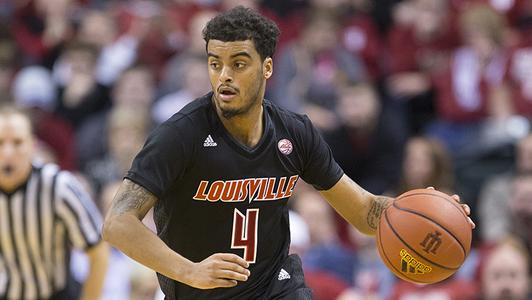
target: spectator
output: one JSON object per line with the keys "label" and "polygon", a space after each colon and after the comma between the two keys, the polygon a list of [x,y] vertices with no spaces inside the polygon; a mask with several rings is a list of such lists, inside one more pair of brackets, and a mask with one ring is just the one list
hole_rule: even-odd
{"label": "spectator", "polygon": [[478,293],[478,288],[471,282],[461,279],[454,279],[452,278],[448,280],[428,285],[418,285],[404,281],[398,281],[392,292],[391,300],[407,300],[412,299],[435,300],[474,300]]}
{"label": "spectator", "polygon": [[[481,138],[480,134],[483,125],[490,120],[505,120],[511,113],[511,107],[507,94],[501,91],[507,60],[504,50],[504,33],[505,27],[503,18],[488,6],[476,5],[465,10],[460,16],[460,25],[461,33],[464,39],[464,44],[454,52],[449,63],[448,68],[436,75],[434,80],[437,93],[437,122],[428,130],[443,141],[449,149],[453,149],[453,155],[461,155],[460,151],[470,148],[471,141]],[[475,144],[482,144],[482,140],[477,140]]]}
{"label": "spectator", "polygon": [[435,116],[433,87],[431,79],[434,73],[445,67],[445,63],[449,54],[458,43],[456,32],[452,16],[449,10],[449,4],[447,0],[412,0],[405,1],[398,5],[404,13],[397,14],[395,25],[391,28],[388,38],[389,55],[388,66],[389,75],[386,81],[386,87],[392,99],[403,106],[406,113],[410,130],[415,134],[421,132],[427,124]]}
{"label": "spectator", "polygon": [[119,3],[117,10],[117,17],[120,30],[127,36],[131,36],[136,37],[139,41],[136,51],[137,58],[136,63],[146,65],[153,70],[155,77],[159,78],[163,68],[168,59],[177,52],[182,50],[184,44],[182,40],[174,35],[176,31],[182,30],[181,26],[176,26],[171,17],[166,15],[168,11],[162,5],[161,1],[136,0],[138,1],[128,1]]}
{"label": "spectator", "polygon": [[16,70],[17,64],[17,52],[18,50],[12,36],[9,33],[6,27],[0,22],[0,99],[4,99],[2,100],[5,101],[10,98],[10,87],[12,83],[12,78]]}
{"label": "spectator", "polygon": [[324,137],[330,146],[336,159],[346,174],[355,180],[363,187],[373,193],[382,193],[391,189],[396,185],[400,174],[403,149],[406,138],[406,130],[404,124],[386,108],[382,106],[379,96],[372,85],[362,83],[340,89],[338,102],[335,108],[334,121],[339,123],[335,129],[323,132]]}
{"label": "spectator", "polygon": [[316,299],[333,299],[346,289],[353,282],[353,278],[355,263],[355,257],[339,241],[336,229],[334,213],[320,195],[313,190],[298,193],[294,206],[295,210],[303,219],[308,226],[310,238],[310,245],[302,254],[302,259],[305,266],[305,278],[308,284],[314,291]]}
{"label": "spectator", "polygon": [[182,87],[177,91],[167,95],[158,100],[154,105],[153,110],[153,118],[156,123],[161,123],[165,121],[174,114],[180,110],[193,99],[198,98],[209,91],[210,85],[206,68],[204,63],[205,59],[203,55],[199,57],[190,57],[185,61],[183,61],[180,70],[182,74],[180,76],[184,81]]}
{"label": "spectator", "polygon": [[500,175],[492,176],[484,185],[480,193],[478,206],[479,224],[480,232],[482,239],[485,243],[494,243],[501,240],[511,232],[512,228],[512,216],[510,206],[512,195],[512,187],[514,179],[521,173],[528,173],[532,172],[532,134],[529,134],[518,142],[515,149],[515,166],[513,170]]}
{"label": "spectator", "polygon": [[37,139],[45,145],[41,145],[41,149],[43,148],[51,150],[50,154],[56,159],[58,164],[64,169],[69,170],[77,170],[77,155],[75,147],[75,139],[72,127],[63,119],[53,112],[55,107],[56,93],[57,95],[56,87],[48,70],[39,66],[30,66],[19,71],[14,79],[12,93],[15,105],[28,110],[32,121]]}
{"label": "spectator", "polygon": [[298,40],[286,46],[280,53],[276,68],[272,94],[272,100],[293,111],[307,113],[313,122],[319,129],[326,130],[334,129],[337,125],[336,118],[332,112],[336,103],[339,87],[351,83],[363,81],[366,77],[366,73],[363,63],[338,45],[337,31],[340,25],[335,17],[321,12],[315,12],[309,16],[302,34]]}
{"label": "spectator", "polygon": [[137,58],[138,47],[142,39],[147,33],[149,29],[149,24],[142,19],[134,19],[126,32],[119,34],[117,26],[109,12],[93,10],[87,12],[84,16],[81,21],[78,37],[80,41],[94,46],[99,51],[99,55],[96,67],[96,80],[101,84],[107,86],[111,86],[124,70],[134,64]]}
{"label": "spectator", "polygon": [[359,57],[363,59],[369,78],[373,81],[380,80],[383,72],[383,65],[380,59],[383,55],[383,44],[382,39],[375,24],[370,15],[367,7],[372,5],[371,1],[361,0],[363,1],[351,1],[350,12],[343,19],[342,28],[340,32],[343,46],[357,58]]}
{"label": "spectator", "polygon": [[[524,240],[529,251],[532,251],[532,173],[523,173],[514,179],[512,196],[510,200],[510,207],[512,218],[512,233]],[[528,266],[532,268],[532,265]]]}
{"label": "spectator", "polygon": [[[185,84],[185,74],[187,73],[187,69],[185,66],[189,60],[196,60],[199,58],[205,58],[205,47],[202,35],[202,30],[207,22],[213,17],[215,16],[215,12],[207,10],[195,14],[190,20],[188,27],[188,32],[189,30],[187,48],[183,51],[173,56],[167,63],[162,76],[159,88],[161,93],[164,95],[177,92],[185,87],[191,88]],[[204,68],[206,74],[206,68]]]}
{"label": "spectator", "polygon": [[111,91],[112,109],[103,111],[90,117],[83,126],[79,130],[77,136],[77,146],[81,168],[87,167],[87,162],[103,158],[108,149],[107,144],[109,133],[108,128],[110,112],[122,108],[134,109],[139,118],[147,117],[149,119],[141,121],[151,126],[150,113],[154,99],[155,93],[155,84],[153,75],[150,69],[145,66],[139,65],[128,68],[120,77]]}
{"label": "spectator", "polygon": [[532,118],[532,35],[532,6],[532,2],[529,3],[528,16],[523,18],[521,28],[521,37],[517,45],[511,49],[509,62],[506,76],[508,92],[511,93],[511,97],[513,105],[514,113],[527,117],[530,121]]}
{"label": "spectator", "polygon": [[106,121],[107,124],[106,133],[107,140],[106,145],[107,150],[104,157],[90,161],[86,164],[85,171],[92,181],[98,194],[105,185],[109,182],[113,182],[121,179],[129,168],[134,157],[141,148],[150,128],[149,118],[146,111],[143,115],[134,108],[122,107],[117,107],[110,112]]}
{"label": "spectator", "polygon": [[454,194],[453,169],[452,162],[450,157],[446,150],[438,140],[426,137],[419,136],[410,138],[407,143],[402,168],[402,175],[398,187],[394,193],[398,195],[412,189],[425,188],[431,186],[438,190],[442,191],[448,194]]}
{"label": "spectator", "polygon": [[531,299],[532,295],[530,287],[530,273],[528,267],[530,259],[529,252],[518,239],[509,238],[499,242],[486,256],[481,267],[481,295],[480,300],[501,300],[505,299],[520,300],[526,300]]}
{"label": "spectator", "polygon": [[11,26],[12,32],[20,50],[22,51],[23,63],[28,64],[43,64],[50,67],[55,59],[63,44],[73,37],[74,31],[71,11],[77,3],[72,0],[31,0],[25,1],[15,9]]}
{"label": "spectator", "polygon": [[59,89],[58,102],[56,108],[56,112],[71,124],[74,128],[77,131],[89,117],[102,111],[109,109],[110,105],[108,88],[97,81],[96,74],[96,65],[99,54],[99,50],[92,45],[85,43],[76,41],[71,43],[62,54],[56,67],[55,78],[59,85]]}
{"label": "spectator", "polygon": [[357,264],[355,270],[354,280],[352,288],[344,292],[337,300],[389,299],[392,288],[397,279],[383,263],[378,253],[375,239],[371,237],[363,235],[354,230],[349,230],[351,239],[356,246],[354,253],[357,259]]}
{"label": "spectator", "polygon": [[291,237],[290,248],[290,253],[295,253],[301,256],[307,250],[310,245],[310,235],[308,225],[304,219],[296,212],[293,210],[289,210],[290,233]]}

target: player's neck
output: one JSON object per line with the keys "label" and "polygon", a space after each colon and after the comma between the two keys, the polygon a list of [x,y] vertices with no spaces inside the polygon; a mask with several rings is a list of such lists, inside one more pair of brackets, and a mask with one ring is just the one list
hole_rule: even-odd
{"label": "player's neck", "polygon": [[262,101],[252,108],[244,114],[225,119],[220,113],[219,116],[221,121],[225,128],[231,135],[234,138],[239,142],[248,147],[252,148],[256,146],[262,137],[264,125]]}

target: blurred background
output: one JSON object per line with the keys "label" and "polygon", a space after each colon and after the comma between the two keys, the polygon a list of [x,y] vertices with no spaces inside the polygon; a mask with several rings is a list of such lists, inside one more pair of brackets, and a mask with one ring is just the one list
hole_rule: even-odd
{"label": "blurred background", "polygon": [[[307,114],[322,133],[346,174],[371,192],[395,196],[410,189],[432,186],[450,194],[457,193],[472,209],[472,217],[476,223],[472,253],[455,276],[437,285],[419,286],[397,280],[379,260],[373,238],[363,236],[346,225],[316,192],[301,182],[291,202],[292,250],[303,258],[307,282],[314,289],[316,299],[403,299],[407,300],[484,299],[530,299],[532,231],[532,134],[529,126],[532,115],[532,0],[172,0],[144,1],[64,0],[0,0],[0,102],[11,102],[30,111],[38,142],[38,160],[55,163],[76,173],[104,214],[126,170],[150,131],[195,98],[209,91],[204,40],[200,37],[203,26],[215,14],[239,4],[255,8],[278,24],[282,32],[274,59],[274,77],[268,83],[267,99],[296,112]],[[105,299],[153,299],[161,297],[155,275],[114,250],[106,282]],[[75,255],[71,265],[82,282],[88,268],[82,255]],[[150,215],[145,223],[153,229]]]}

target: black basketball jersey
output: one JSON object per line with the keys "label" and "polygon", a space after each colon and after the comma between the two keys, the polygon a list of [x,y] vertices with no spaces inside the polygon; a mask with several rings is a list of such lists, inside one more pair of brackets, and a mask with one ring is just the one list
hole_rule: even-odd
{"label": "black basketball jersey", "polygon": [[215,253],[226,252],[235,253],[250,262],[250,276],[246,282],[239,282],[236,287],[207,290],[196,289],[160,275],[159,280],[162,290],[169,299],[260,299],[288,253],[290,238],[287,202],[299,178],[321,190],[330,189],[344,173],[334,160],[330,150],[307,117],[284,110],[264,99],[263,105],[264,131],[259,143],[253,148],[246,147],[237,141],[228,133],[217,115],[210,93],[193,101],[152,132],[143,148],[135,159],[126,177],[150,191],[159,199],[155,206],[154,217],[159,237],[171,248],[193,262],[198,262]]}

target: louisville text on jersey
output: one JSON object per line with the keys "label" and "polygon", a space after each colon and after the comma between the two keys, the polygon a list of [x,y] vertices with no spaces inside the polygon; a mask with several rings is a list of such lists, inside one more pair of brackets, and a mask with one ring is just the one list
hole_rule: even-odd
{"label": "louisville text on jersey", "polygon": [[261,201],[266,201],[277,200],[290,197],[299,177],[297,174],[290,177],[282,177],[278,178],[274,177],[266,178],[250,178],[244,179],[223,181],[219,180],[214,182],[208,181],[201,181],[193,198],[195,200],[215,202],[220,200],[224,202]]}

